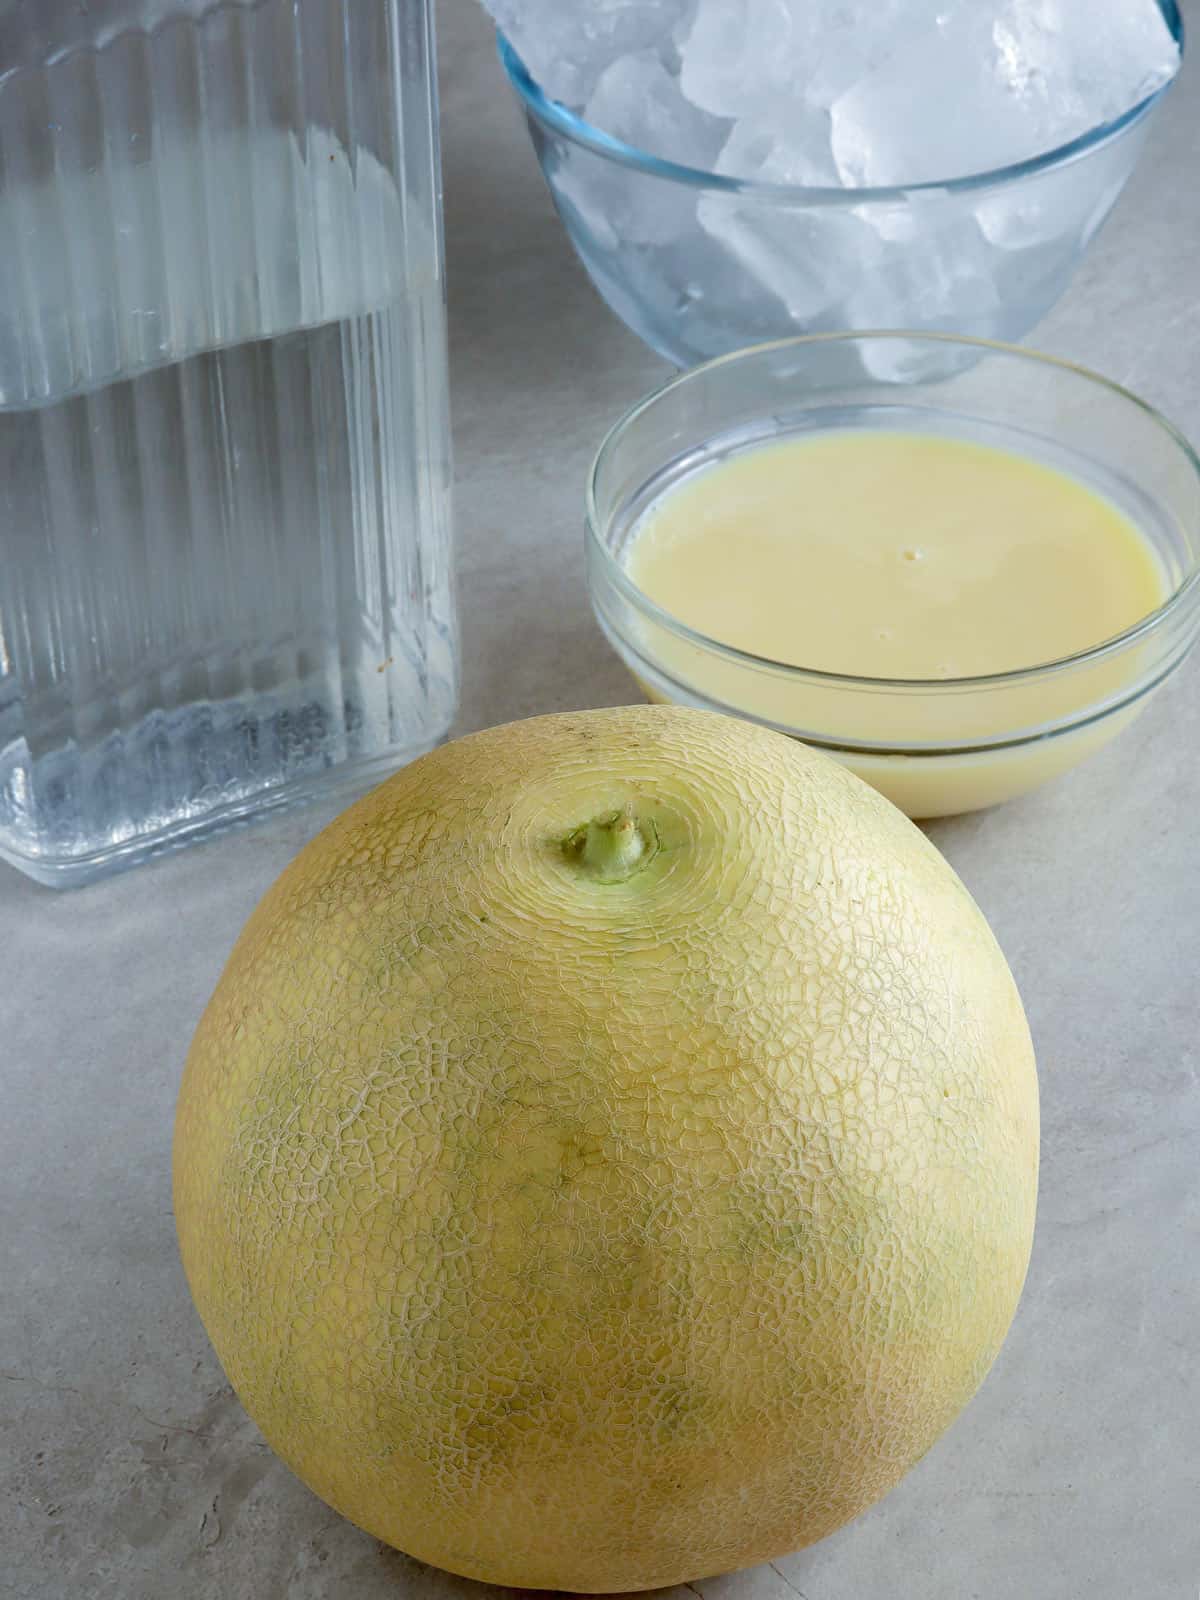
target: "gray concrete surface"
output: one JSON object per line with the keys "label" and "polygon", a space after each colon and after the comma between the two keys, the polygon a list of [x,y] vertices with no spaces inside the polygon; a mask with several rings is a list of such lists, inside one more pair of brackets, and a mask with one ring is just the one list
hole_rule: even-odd
{"label": "gray concrete surface", "polygon": [[[932,831],[988,912],[1019,976],[1039,1046],[1045,1099],[1044,1193],[1031,1279],[1013,1335],[983,1393],[940,1445],[886,1502],[822,1546],[755,1572],[699,1584],[703,1600],[1188,1600],[1200,1595],[1200,1009],[1200,710],[1194,665],[1123,742],[1082,771],[1023,803]],[[189,1303],[173,1240],[168,1157],[174,1096],[188,1037],[240,925],[262,890],[327,816],[312,810],[245,831],[64,899],[0,866],[0,1595],[32,1600],[442,1600],[488,1593],[386,1550],[325,1509],[273,1458],[229,1391]],[[464,730],[551,709],[623,702],[632,691],[591,621],[583,586],[579,504],[586,463],[609,420],[664,370],[597,302],[560,233],[472,0],[445,0],[442,10],[445,151],[466,664]],[[1139,175],[1072,292],[1037,340],[1133,384],[1200,438],[1200,59],[1176,91]]]}

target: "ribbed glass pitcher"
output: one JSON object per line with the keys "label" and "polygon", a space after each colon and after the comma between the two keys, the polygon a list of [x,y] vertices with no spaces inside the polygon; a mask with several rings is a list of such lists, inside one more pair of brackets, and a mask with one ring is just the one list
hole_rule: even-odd
{"label": "ribbed glass pitcher", "polygon": [[450,562],[448,413],[432,19],[425,0],[0,0],[0,856],[47,884],[77,883],[244,815],[378,775],[443,738],[456,711],[457,645]]}

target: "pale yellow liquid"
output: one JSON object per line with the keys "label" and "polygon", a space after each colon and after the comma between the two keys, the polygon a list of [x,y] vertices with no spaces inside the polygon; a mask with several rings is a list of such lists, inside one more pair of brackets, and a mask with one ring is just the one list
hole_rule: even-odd
{"label": "pale yellow liquid", "polygon": [[[1168,575],[1149,541],[1114,503],[1065,472],[992,446],[939,435],[849,430],[798,437],[752,449],[690,477],[655,503],[639,525],[628,558],[629,574],[650,599],[701,634],[768,660],[850,677],[943,681],[1015,671],[1061,660],[1119,635],[1156,609],[1169,594]],[[677,682],[722,704],[837,745],[956,746],[1005,738],[1114,700],[1140,669],[1137,651],[1020,686],[950,691],[869,692],[746,670],[654,629],[650,653]],[[979,808],[1033,787],[1074,763],[1116,732],[1129,713],[1037,744],[948,755],[894,757],[858,751],[840,757],[913,815],[929,816]]]}

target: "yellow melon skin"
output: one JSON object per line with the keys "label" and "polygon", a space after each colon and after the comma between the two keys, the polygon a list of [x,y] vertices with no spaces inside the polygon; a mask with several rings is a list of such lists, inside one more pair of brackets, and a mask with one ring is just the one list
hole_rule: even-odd
{"label": "yellow melon skin", "polygon": [[[654,1588],[758,1563],[821,1539],[878,1499],[930,1448],[982,1381],[1010,1326],[1028,1264],[1037,1198],[1038,1112],[1035,1064],[1021,1004],[1004,959],[971,897],[919,831],[865,785],[801,745],[741,722],[675,708],[644,707],[535,719],[451,744],[398,774],[318,837],[273,886],[247,925],[196,1034],[180,1094],[175,1141],[175,1204],[183,1259],[196,1304],[232,1384],[273,1447],[315,1492],[371,1534],[429,1563],[491,1583],[593,1592]],[[609,882],[580,828],[632,820],[642,856]]]}

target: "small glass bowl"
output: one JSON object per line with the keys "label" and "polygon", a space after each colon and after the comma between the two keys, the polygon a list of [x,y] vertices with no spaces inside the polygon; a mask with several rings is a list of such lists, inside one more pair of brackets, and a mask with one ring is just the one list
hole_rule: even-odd
{"label": "small glass bowl", "polygon": [[[812,336],[753,348],[710,363],[672,381],[631,410],[610,432],[594,464],[587,499],[587,570],[593,606],[601,627],[649,698],[736,714],[778,729],[828,752],[911,815],[923,819],[981,809],[1025,793],[1068,770],[1122,731],[1185,658],[1200,630],[1200,460],[1175,428],[1132,394],[1079,367],[1021,349],[946,336],[898,333]],[[700,468],[759,443],[830,428],[886,429],[957,436],[1005,448],[1075,475],[1117,504],[1150,539],[1169,581],[1169,596],[1157,610],[1120,635],[1070,657],[992,676],[930,681],[857,678],[763,659],[698,633],[651,601],[631,579],[626,563],[643,516],[654,502]],[[924,365],[959,367],[951,377],[902,385],[869,376],[873,370]]]}
{"label": "small glass bowl", "polygon": [[[1034,160],[963,178],[900,188],[820,189],[736,179],[663,160],[611,137],[545,94],[506,39],[499,38],[501,60],[526,121],[542,171],[572,244],[602,297],[636,334],[675,365],[683,368],[751,344],[806,332],[885,328],[944,331],[1010,341],[1021,340],[1056,303],[1135,167],[1164,88],[1118,119]],[[1168,25],[1182,48],[1185,32],[1176,0],[1159,0]]]}

